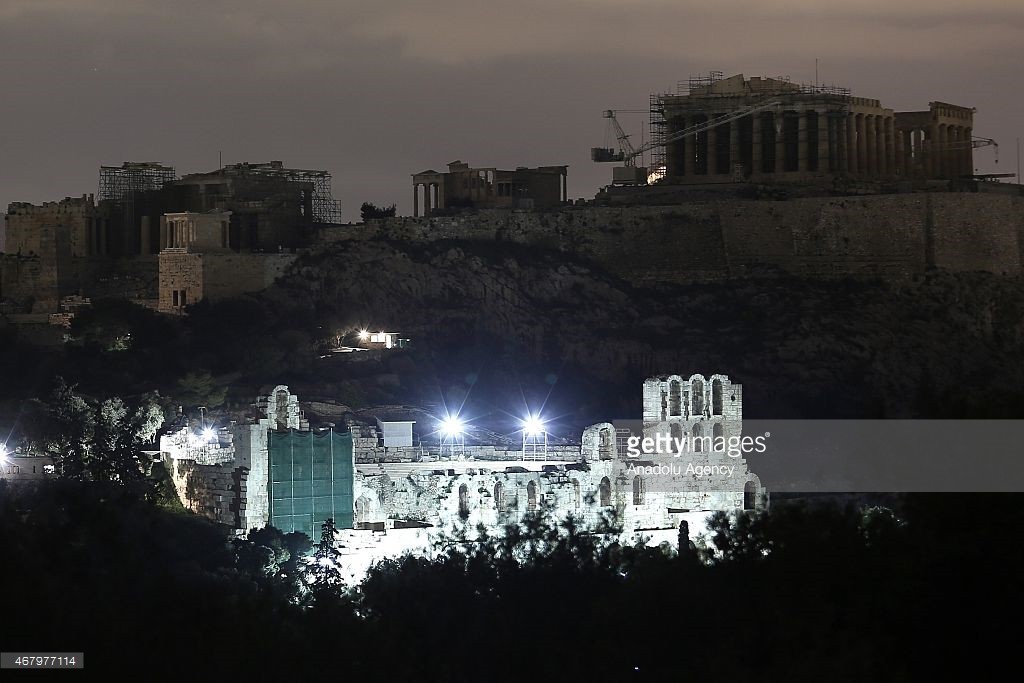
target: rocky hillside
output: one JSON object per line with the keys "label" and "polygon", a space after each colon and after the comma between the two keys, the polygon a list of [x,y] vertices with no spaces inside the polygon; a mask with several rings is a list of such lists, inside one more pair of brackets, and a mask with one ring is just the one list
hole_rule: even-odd
{"label": "rocky hillside", "polygon": [[418,362],[432,362],[441,383],[452,377],[484,382],[496,394],[528,391],[520,385],[539,382],[572,412],[581,406],[622,417],[635,415],[642,378],[655,373],[723,372],[744,384],[747,415],[762,417],[951,417],[1019,415],[1024,402],[1024,283],[1019,279],[980,273],[937,273],[902,283],[805,280],[768,272],[757,278],[713,284],[636,289],[585,262],[572,260],[563,253],[508,243],[457,241],[411,242],[370,241],[339,242],[301,260],[292,274],[262,296],[273,307],[285,306],[339,328],[382,327],[400,330],[416,340]]}

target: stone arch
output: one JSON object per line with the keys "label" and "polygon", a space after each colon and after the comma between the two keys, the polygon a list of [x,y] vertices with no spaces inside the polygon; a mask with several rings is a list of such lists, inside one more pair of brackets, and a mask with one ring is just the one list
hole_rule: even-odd
{"label": "stone arch", "polygon": [[743,497],[743,510],[754,510],[756,506],[757,485],[753,480],[749,480],[744,484]]}
{"label": "stone arch", "polygon": [[599,432],[599,460],[609,460],[613,459],[615,448],[614,430],[610,427],[602,427]]}
{"label": "stone arch", "polygon": [[722,415],[724,410],[723,401],[723,384],[721,379],[716,377],[717,378],[712,379],[712,415]]}
{"label": "stone arch", "polygon": [[496,512],[499,518],[505,513],[505,496],[504,487],[501,482],[497,482],[494,487],[493,499]]}
{"label": "stone arch", "polygon": [[468,486],[466,484],[462,484],[459,489],[459,516],[464,519],[468,518],[469,514]]}
{"label": "stone arch", "polygon": [[691,402],[692,400],[691,415],[698,416],[704,414],[705,408],[705,378],[701,375],[695,375],[690,377],[691,391]]}
{"label": "stone arch", "polygon": [[672,440],[672,449],[676,449],[676,444],[681,444],[683,439],[683,426],[679,423],[672,423],[670,426],[670,436]]}
{"label": "stone arch", "polygon": [[354,526],[358,528],[377,521],[377,512],[379,508],[374,496],[369,495],[369,493],[365,492],[356,499],[354,506]]}
{"label": "stone arch", "polygon": [[712,451],[717,452],[725,452],[726,448],[724,433],[724,428],[722,422],[718,421],[712,425]]}
{"label": "stone arch", "polygon": [[633,504],[638,506],[644,503],[645,488],[643,479],[639,475],[635,475],[633,481]]}
{"label": "stone arch", "polygon": [[692,449],[693,452],[703,452],[703,441],[704,433],[703,426],[699,423],[693,425],[692,432],[691,432],[693,440]]}
{"label": "stone arch", "polygon": [[668,417],[675,417],[681,416],[682,412],[682,402],[681,398],[682,394],[681,383],[678,379],[671,379],[668,385]]}
{"label": "stone arch", "polygon": [[611,485],[608,477],[603,477],[599,486],[599,502],[602,507],[611,507]]}
{"label": "stone arch", "polygon": [[527,511],[533,513],[537,511],[538,507],[538,502],[537,485],[536,481],[532,480],[527,483]]}

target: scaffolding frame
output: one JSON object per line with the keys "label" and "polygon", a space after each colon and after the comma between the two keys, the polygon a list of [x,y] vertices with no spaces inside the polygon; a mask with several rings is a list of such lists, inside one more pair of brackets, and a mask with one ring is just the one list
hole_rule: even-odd
{"label": "scaffolding frame", "polygon": [[130,228],[135,229],[137,216],[136,196],[141,193],[158,190],[166,184],[176,179],[175,168],[156,162],[123,162],[121,166],[101,166],[99,173],[98,200],[102,202],[106,200],[115,202],[122,209],[125,225]]}
{"label": "scaffolding frame", "polygon": [[312,188],[311,194],[312,218],[314,223],[338,223],[341,219],[341,211],[340,202],[334,199],[332,195],[332,175],[326,170],[310,170],[285,168],[277,161],[268,163],[236,165],[236,169],[241,170],[270,179],[275,179],[284,182],[311,184]]}

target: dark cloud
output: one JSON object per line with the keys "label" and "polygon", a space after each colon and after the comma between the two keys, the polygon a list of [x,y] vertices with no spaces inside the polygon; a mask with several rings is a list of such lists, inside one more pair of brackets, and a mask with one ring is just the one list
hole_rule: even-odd
{"label": "dark cloud", "polygon": [[[936,99],[978,107],[976,132],[1003,142],[1002,170],[1014,166],[1013,140],[1024,131],[1018,74],[1024,25],[1024,7],[1000,0],[823,3],[819,0],[721,0],[715,3],[587,0],[526,0],[501,6],[469,0],[368,2],[239,0],[171,3],[88,0],[8,0],[0,6],[0,99],[2,106],[0,201],[39,201],[95,191],[97,166],[129,160],[160,160],[186,172],[213,168],[221,150],[226,161],[280,159],[289,165],[330,169],[350,219],[361,201],[398,202],[400,210],[411,210],[410,174],[460,158],[472,164],[500,166],[570,163],[570,195],[590,197],[611,171],[588,161],[588,149],[605,141],[604,108],[645,108],[649,93],[674,88],[677,80],[711,69],[814,80],[814,58],[821,58],[821,76],[898,109],[923,108]],[[624,117],[624,124],[640,136],[644,116]],[[996,170],[986,149],[977,155],[983,170]]]}

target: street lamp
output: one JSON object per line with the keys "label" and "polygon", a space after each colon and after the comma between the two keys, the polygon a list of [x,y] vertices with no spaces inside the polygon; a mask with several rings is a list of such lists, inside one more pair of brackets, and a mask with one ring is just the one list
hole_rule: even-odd
{"label": "street lamp", "polygon": [[456,415],[448,415],[441,422],[439,430],[440,438],[440,446],[441,456],[443,457],[445,453],[445,447],[448,446],[448,453],[450,457],[464,454],[464,441],[465,423]]}
{"label": "street lamp", "polygon": [[545,422],[540,416],[530,413],[522,421],[523,443],[523,460],[547,460],[547,434]]}

